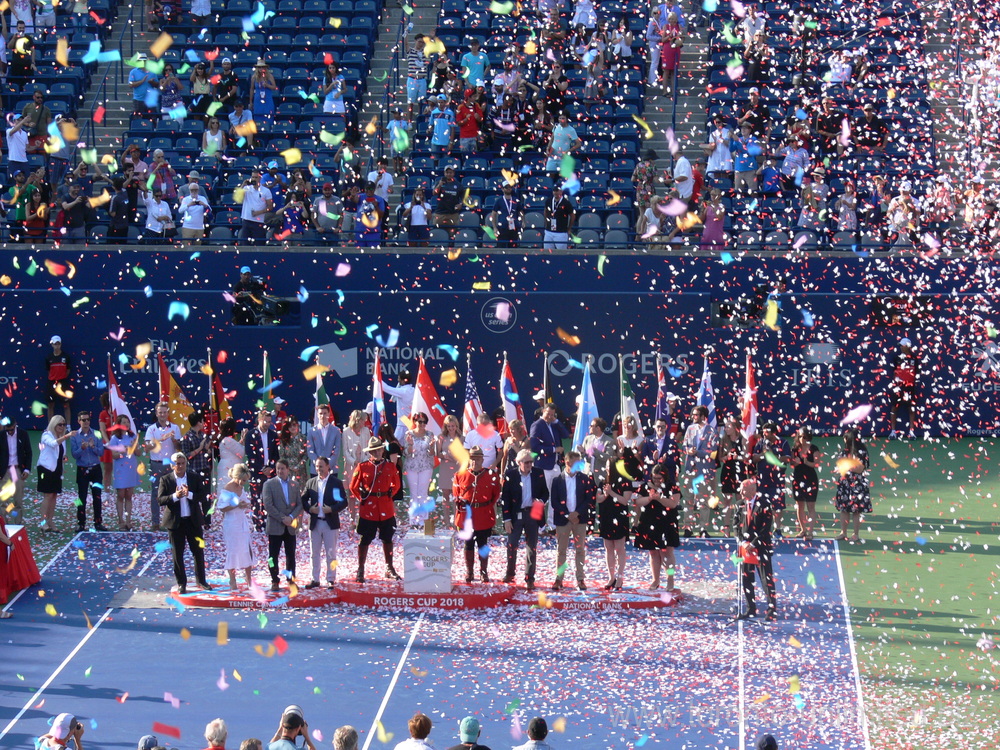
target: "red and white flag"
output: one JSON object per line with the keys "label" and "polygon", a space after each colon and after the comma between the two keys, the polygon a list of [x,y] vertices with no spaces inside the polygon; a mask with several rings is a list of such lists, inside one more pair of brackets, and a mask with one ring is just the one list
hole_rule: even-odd
{"label": "red and white flag", "polygon": [[[109,409],[113,426],[116,423],[119,416],[124,415],[128,417],[131,428],[133,432],[137,432],[138,428],[133,419],[128,406],[124,400],[117,382],[109,358],[108,365],[108,380],[109,402]],[[113,436],[107,435],[104,439],[108,440]]]}
{"label": "red and white flag", "polygon": [[428,431],[435,435],[441,434],[446,413],[425,366],[424,359],[420,357],[410,417],[411,423],[414,415],[421,412],[429,417],[427,427]]}
{"label": "red and white flag", "polygon": [[747,442],[747,452],[752,452],[756,439],[758,410],[757,389],[754,371],[750,354],[748,351],[746,363],[746,383],[742,400],[742,434]]}

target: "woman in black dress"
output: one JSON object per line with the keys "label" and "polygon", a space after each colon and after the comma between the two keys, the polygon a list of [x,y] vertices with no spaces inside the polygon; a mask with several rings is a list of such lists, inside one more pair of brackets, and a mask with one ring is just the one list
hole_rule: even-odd
{"label": "woman in black dress", "polygon": [[736,530],[733,517],[735,504],[737,503],[740,485],[747,476],[747,458],[746,441],[741,432],[741,422],[739,416],[730,416],[726,421],[718,448],[718,459],[721,466],[720,481],[720,492],[723,504],[723,532],[728,536],[735,536]]}
{"label": "woman in black dress", "polygon": [[678,507],[681,499],[679,487],[668,477],[669,469],[661,464],[652,469],[649,481],[636,492],[635,501],[640,510],[634,541],[635,548],[649,551],[652,581],[649,587],[653,591],[660,587],[661,571],[665,564],[667,571],[667,591],[674,591],[674,569],[676,564],[674,549],[680,546]]}
{"label": "woman in black dress", "polygon": [[815,506],[817,498],[819,479],[817,469],[822,453],[812,442],[812,431],[808,426],[802,426],[794,436],[792,450],[793,480],[793,494],[795,502],[799,529],[795,536],[808,540],[813,539],[816,514]]}
{"label": "woman in black dress", "polygon": [[623,587],[626,558],[626,544],[630,533],[631,517],[631,499],[635,486],[634,482],[642,475],[640,463],[631,450],[627,449],[622,459],[611,465],[609,480],[598,495],[598,506],[599,534],[604,541],[609,580],[604,590],[619,590]]}
{"label": "woman in black dress", "polygon": [[859,534],[861,515],[873,511],[870,492],[869,465],[869,456],[866,446],[861,442],[857,429],[849,428],[844,431],[844,446],[838,457],[837,468],[840,478],[838,482],[835,503],[837,509],[840,513],[841,533],[838,539],[847,541],[847,529],[849,520],[853,522],[853,535],[849,540],[855,542],[860,541]]}

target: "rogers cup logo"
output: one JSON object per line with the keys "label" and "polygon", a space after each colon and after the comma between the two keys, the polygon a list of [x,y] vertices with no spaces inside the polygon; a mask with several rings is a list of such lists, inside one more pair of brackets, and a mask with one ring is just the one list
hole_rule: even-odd
{"label": "rogers cup logo", "polygon": [[486,329],[494,333],[506,333],[512,329],[516,321],[516,308],[511,300],[501,297],[495,297],[486,302],[481,311],[481,320]]}

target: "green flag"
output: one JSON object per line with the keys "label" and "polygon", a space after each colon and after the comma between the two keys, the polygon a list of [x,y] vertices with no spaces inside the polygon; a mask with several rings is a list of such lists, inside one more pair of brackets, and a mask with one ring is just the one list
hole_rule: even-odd
{"label": "green flag", "polygon": [[314,396],[315,402],[315,407],[321,405],[330,403],[329,398],[326,392],[322,377],[323,373],[320,370],[316,375],[316,387]]}
{"label": "green flag", "polygon": [[275,407],[273,399],[272,388],[272,380],[268,355],[266,351],[264,352],[263,375],[263,384],[262,388],[263,396],[258,402],[259,408],[264,409],[273,413]]}

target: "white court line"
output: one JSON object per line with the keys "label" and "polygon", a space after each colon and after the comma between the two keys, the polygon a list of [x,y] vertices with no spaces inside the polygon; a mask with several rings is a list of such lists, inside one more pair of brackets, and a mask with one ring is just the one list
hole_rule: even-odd
{"label": "white court line", "polygon": [[376,715],[370,728],[364,744],[362,750],[368,750],[373,740],[377,734],[377,726],[380,721],[397,681],[403,667],[407,659],[421,623],[424,618],[424,613],[421,613],[418,618],[411,633],[405,648],[401,656],[389,685]]}
{"label": "white court line", "polygon": [[861,728],[866,750],[871,750],[871,742],[864,704],[862,688],[860,678],[860,673],[852,627],[849,604],[847,597],[845,581],[841,560],[838,540],[834,539],[833,542],[836,555],[838,573],[845,624],[847,631],[858,702],[858,720]]}
{"label": "white court line", "polygon": [[744,650],[744,621],[741,620],[737,622],[738,628],[738,660],[739,682],[739,750],[745,750],[746,744],[746,724],[745,701],[744,695],[745,689]]}
{"label": "white court line", "polygon": [[[41,686],[28,700],[22,708],[0,733],[0,741],[8,734],[27,711],[38,699],[82,648],[114,610],[113,608],[108,608],[94,625],[88,631],[62,662],[52,673]],[[142,576],[159,555],[159,551],[154,553],[153,555],[136,577]]]}

